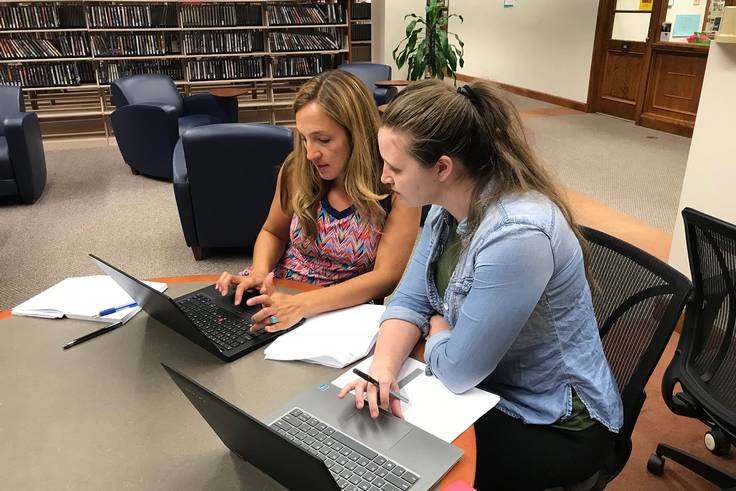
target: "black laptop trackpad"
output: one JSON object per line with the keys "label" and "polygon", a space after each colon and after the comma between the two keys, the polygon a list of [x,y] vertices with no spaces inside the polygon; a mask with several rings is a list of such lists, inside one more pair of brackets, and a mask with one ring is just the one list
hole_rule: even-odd
{"label": "black laptop trackpad", "polygon": [[208,296],[214,299],[218,305],[224,307],[229,310],[237,312],[246,312],[251,314],[260,309],[260,305],[252,306],[247,305],[246,301],[250,298],[260,295],[260,292],[256,289],[249,289],[244,292],[239,305],[234,305],[235,297],[235,288],[229,288],[228,294],[222,296],[219,291],[214,290],[214,286],[211,286],[212,291],[207,291]]}
{"label": "black laptop trackpad", "polygon": [[356,410],[353,416],[341,422],[340,429],[349,435],[369,446],[369,447],[390,449],[412,430],[411,426],[400,419],[383,412],[375,420],[371,417],[367,407],[362,410]]}

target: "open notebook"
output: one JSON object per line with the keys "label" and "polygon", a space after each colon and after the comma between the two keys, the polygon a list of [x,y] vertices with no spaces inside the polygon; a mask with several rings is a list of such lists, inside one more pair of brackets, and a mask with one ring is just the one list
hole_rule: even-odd
{"label": "open notebook", "polygon": [[[73,277],[65,279],[12,309],[12,315],[48,318],[59,318],[66,317],[74,319],[89,320],[108,323],[119,321],[125,322],[141,310],[137,305],[125,308],[104,316],[99,316],[100,312],[106,309],[128,305],[134,303],[133,299],[108,276],[104,275],[95,276]],[[152,282],[145,282],[162,293],[167,287],[166,283]]]}

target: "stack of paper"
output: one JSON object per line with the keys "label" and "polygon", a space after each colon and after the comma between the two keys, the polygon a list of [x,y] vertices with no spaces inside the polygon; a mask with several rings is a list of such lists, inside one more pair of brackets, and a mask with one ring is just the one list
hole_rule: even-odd
{"label": "stack of paper", "polygon": [[273,360],[299,360],[337,368],[341,368],[367,355],[374,346],[379,330],[379,320],[385,309],[384,306],[366,304],[318,315],[306,320],[303,325],[290,332],[279,337],[264,350],[265,358]]}
{"label": "stack of paper", "polygon": [[[500,399],[497,395],[475,388],[461,394],[454,394],[435,377],[425,375],[426,364],[410,358],[405,361],[397,377],[400,393],[408,398],[409,404],[401,403],[405,420],[447,442],[452,442],[478,419],[497,404]],[[341,388],[358,377],[349,370],[331,383]],[[355,367],[367,373],[374,357],[369,357]]]}
{"label": "stack of paper", "polygon": [[[137,305],[125,308],[104,316],[99,316],[100,312],[104,310],[128,305],[135,302],[113,279],[105,275],[82,277],[73,277],[65,279],[12,309],[12,315],[48,318],[61,318],[65,316],[73,319],[90,320],[102,322],[114,322],[119,321],[126,322],[141,309]],[[166,283],[150,282],[144,282],[162,293],[167,287]]]}

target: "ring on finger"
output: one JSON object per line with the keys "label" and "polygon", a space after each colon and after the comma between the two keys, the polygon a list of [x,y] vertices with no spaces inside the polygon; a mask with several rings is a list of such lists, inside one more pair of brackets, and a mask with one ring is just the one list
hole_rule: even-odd
{"label": "ring on finger", "polygon": [[269,318],[271,324],[275,324],[279,322],[279,319],[277,315],[271,315]]}

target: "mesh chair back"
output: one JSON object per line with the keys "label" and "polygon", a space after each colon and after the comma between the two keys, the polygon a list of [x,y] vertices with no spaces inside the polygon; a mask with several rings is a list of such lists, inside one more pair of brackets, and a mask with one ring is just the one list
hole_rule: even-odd
{"label": "mesh chair back", "polygon": [[726,430],[733,434],[736,426],[736,304],[736,226],[687,207],[682,213],[684,221],[694,292],[692,316],[687,319],[686,328],[683,333],[684,371],[691,375],[683,378],[686,391],[692,392],[699,405]]}
{"label": "mesh chair back", "polygon": [[664,350],[683,308],[691,288],[689,279],[658,259],[623,241],[596,230],[582,227],[583,234],[590,246],[589,269],[594,282],[591,286],[593,305],[605,353],[621,394],[624,408],[624,425],[617,437],[615,453],[602,471],[601,478],[607,482],[617,475],[626,463],[631,452],[631,434],[646,396],[644,388]]}

